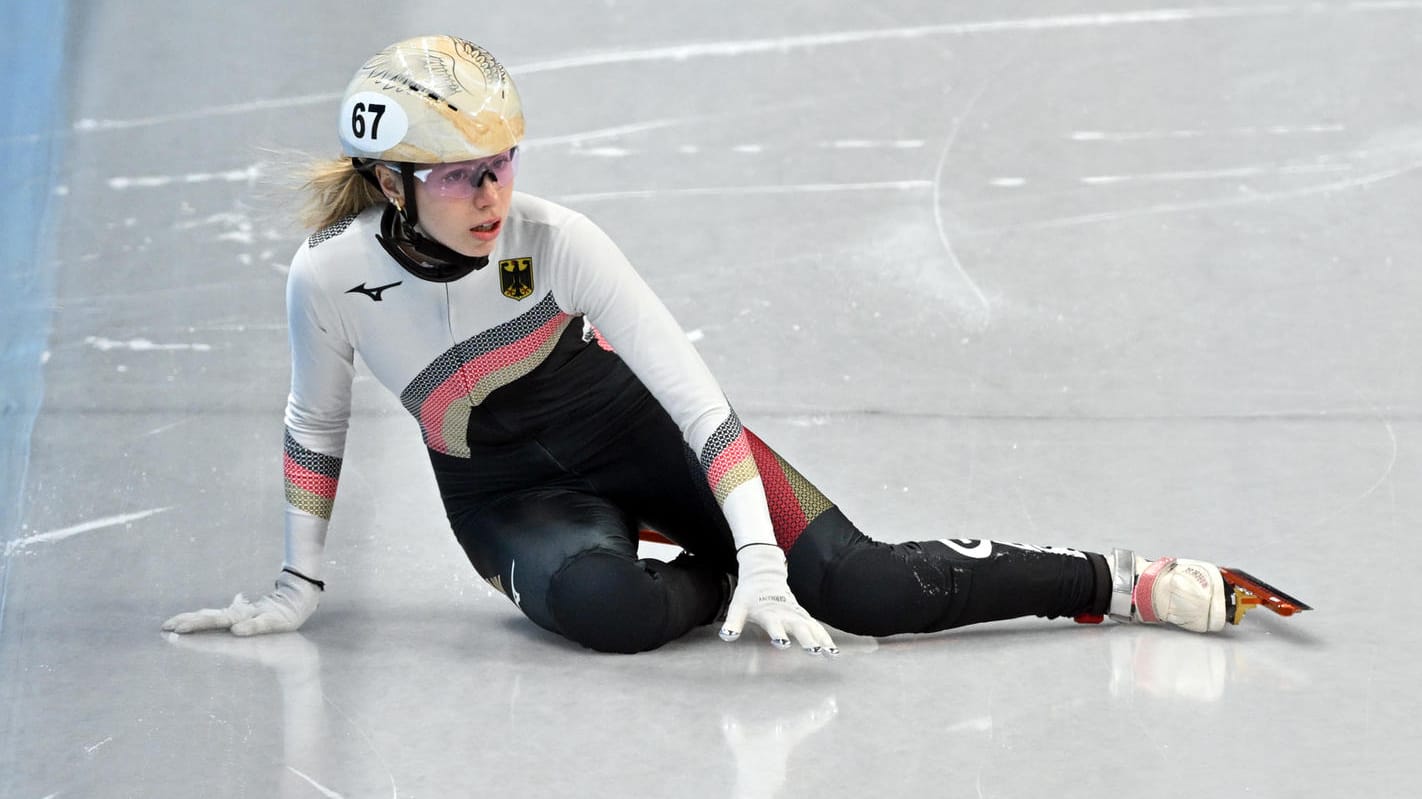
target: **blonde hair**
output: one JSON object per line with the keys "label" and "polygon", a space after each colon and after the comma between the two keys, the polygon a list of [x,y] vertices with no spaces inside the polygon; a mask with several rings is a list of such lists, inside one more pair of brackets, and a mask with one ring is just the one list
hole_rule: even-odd
{"label": "blonde hair", "polygon": [[307,195],[299,213],[300,222],[310,230],[321,230],[345,218],[359,213],[372,206],[386,203],[386,197],[373,183],[356,170],[350,158],[316,160],[305,168],[303,189]]}

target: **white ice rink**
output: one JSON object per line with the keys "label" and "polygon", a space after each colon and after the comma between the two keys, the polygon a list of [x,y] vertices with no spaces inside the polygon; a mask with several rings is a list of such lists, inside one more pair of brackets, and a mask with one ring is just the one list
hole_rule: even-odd
{"label": "white ice rink", "polygon": [[[1152,797],[1415,797],[1422,782],[1422,627],[1415,618],[1422,507],[1422,2],[1119,0],[660,3],[649,0],[357,3],[7,2],[0,15],[7,71],[0,316],[0,798],[106,797],[731,797]],[[1259,611],[1215,637],[1157,628],[1030,620],[883,641],[840,634],[835,662],[718,639],[710,627],[649,655],[594,655],[537,628],[475,575],[448,531],[414,420],[371,380],[363,378],[333,522],[323,606],[301,632],[258,639],[162,634],[164,617],[269,587],[282,559],[281,417],[288,377],[283,298],[286,262],[305,234],[293,220],[292,154],[335,155],[338,94],[364,58],[397,38],[449,31],[486,45],[510,68],[524,97],[529,134],[517,187],[581,210],[610,232],[692,335],[743,419],[872,535],[886,540],[967,537],[1196,557],[1245,568],[1309,601],[1317,610],[1288,620]]]}

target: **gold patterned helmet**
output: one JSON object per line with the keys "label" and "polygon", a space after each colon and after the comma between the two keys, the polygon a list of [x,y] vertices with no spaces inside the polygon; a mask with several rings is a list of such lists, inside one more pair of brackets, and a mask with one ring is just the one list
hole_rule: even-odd
{"label": "gold patterned helmet", "polygon": [[416,164],[456,162],[493,155],[514,148],[524,136],[524,120],[520,98],[512,79],[491,53],[472,43],[452,36],[424,36],[397,42],[373,56],[357,72],[345,91],[340,113],[339,130],[344,154],[353,158]]}

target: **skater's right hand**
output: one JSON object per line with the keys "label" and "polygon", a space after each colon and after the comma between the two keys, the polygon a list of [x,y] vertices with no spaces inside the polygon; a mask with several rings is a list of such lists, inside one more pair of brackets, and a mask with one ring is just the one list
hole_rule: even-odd
{"label": "skater's right hand", "polygon": [[839,651],[822,625],[801,607],[788,586],[787,567],[783,552],[775,545],[752,545],[738,553],[738,583],[733,593],[719,635],[727,642],[738,640],[747,622],[753,622],[762,628],[776,648],[790,648],[792,636],[808,654],[838,655]]}
{"label": "skater's right hand", "polygon": [[239,593],[227,608],[205,609],[175,615],[163,623],[162,630],[183,634],[208,630],[224,629],[239,637],[296,630],[309,618],[319,605],[320,589],[314,584],[284,571],[277,578],[274,590],[252,603]]}

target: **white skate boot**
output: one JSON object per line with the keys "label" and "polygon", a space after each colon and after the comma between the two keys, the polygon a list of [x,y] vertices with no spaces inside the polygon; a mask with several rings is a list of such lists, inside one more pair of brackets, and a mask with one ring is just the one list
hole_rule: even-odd
{"label": "white skate boot", "polygon": [[1109,562],[1113,580],[1109,615],[1120,621],[1172,624],[1194,632],[1214,632],[1222,629],[1227,620],[1226,584],[1219,568],[1203,561],[1172,558],[1149,560],[1136,556],[1132,550],[1114,549]]}

